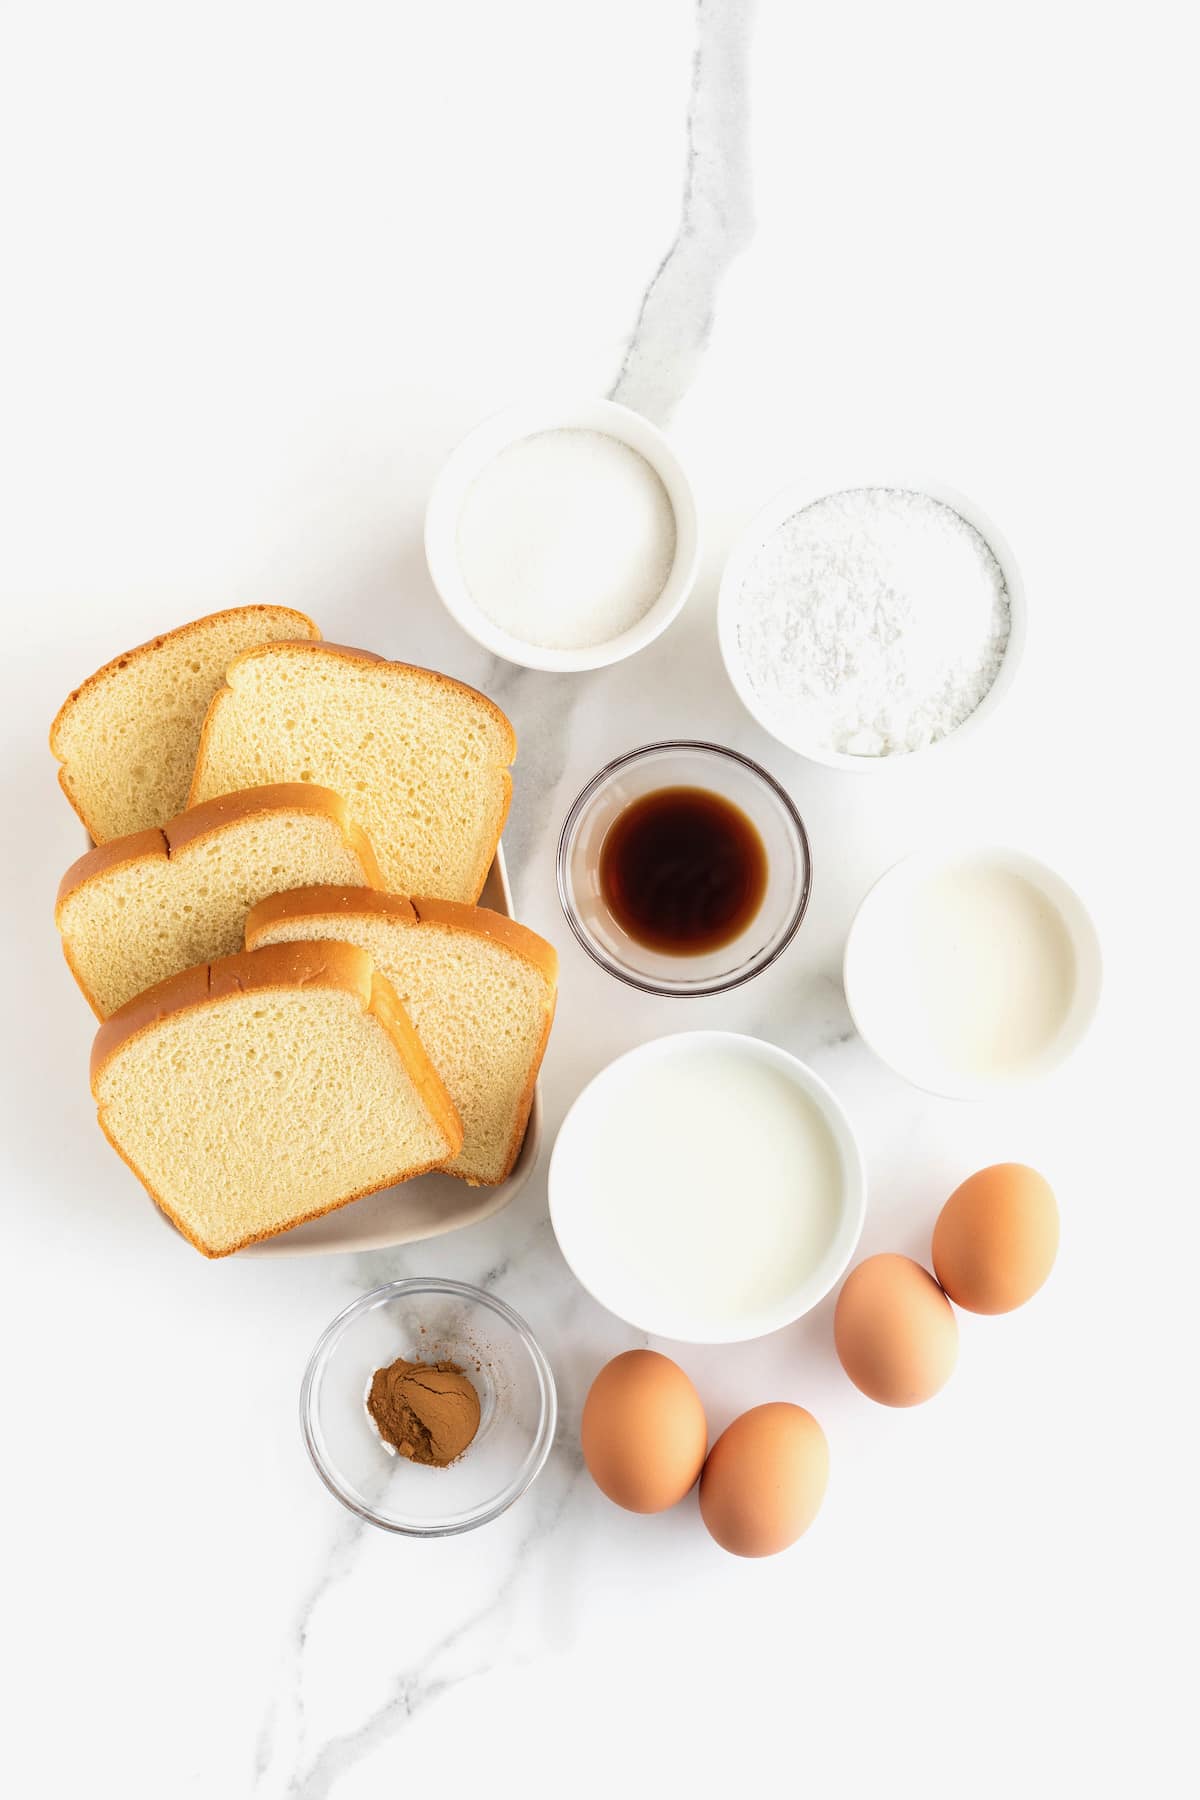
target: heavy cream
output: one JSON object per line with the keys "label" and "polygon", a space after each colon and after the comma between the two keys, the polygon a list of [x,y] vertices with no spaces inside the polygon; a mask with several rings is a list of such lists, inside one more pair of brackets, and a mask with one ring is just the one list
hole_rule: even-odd
{"label": "heavy cream", "polygon": [[882,1057],[911,1078],[942,1092],[963,1092],[1032,1074],[1052,1059],[1074,1010],[1078,985],[1075,947],[1062,912],[1043,885],[1025,872],[1021,860],[1002,852],[966,853],[926,867],[920,858],[898,866],[869,897],[851,934],[846,961],[847,997],[859,1028]]}
{"label": "heavy cream", "polygon": [[746,1049],[746,1040],[699,1032],[661,1041],[610,1067],[577,1104],[560,1134],[551,1175],[552,1213],[560,1244],[577,1275],[614,1311],[649,1330],[686,1339],[749,1336],[805,1308],[789,1304],[829,1259],[842,1224],[844,1173],[839,1148],[821,1107],[790,1068],[771,1061],[769,1046]]}

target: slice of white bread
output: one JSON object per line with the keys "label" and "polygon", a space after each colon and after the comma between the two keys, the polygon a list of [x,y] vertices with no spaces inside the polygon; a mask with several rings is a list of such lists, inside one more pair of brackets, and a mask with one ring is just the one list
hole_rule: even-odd
{"label": "slice of white bread", "polygon": [[500,1183],[510,1172],[524,1137],[536,1079],[555,1011],[558,955],[550,944],[518,923],[485,908],[343,888],[300,889],[263,900],[250,912],[246,927],[247,946],[325,938],[354,943],[368,951],[397,993],[448,1090],[465,1128],[462,1152],[445,1170],[475,1185]]}
{"label": "slice of white bread", "polygon": [[437,673],[383,660],[368,652],[333,645],[290,643],[252,649],[233,662],[205,720],[189,802],[272,781],[314,781],[343,794],[371,839],[389,890],[472,902],[479,897],[496,850],[512,794],[509,768],[517,743],[504,713],[476,691]]}
{"label": "slice of white bread", "polygon": [[50,748],[60,763],[59,783],[96,844],[161,824],[185,808],[205,714],[231,660],[251,646],[282,639],[320,639],[320,630],[307,615],[281,606],[253,605],[215,613],[175,629],[105,664],[66,699],[50,729]]}
{"label": "slice of white bread", "polygon": [[133,1000],[100,1026],[92,1049],[91,1078],[101,1129],[165,1214],[208,1257],[222,1256],[447,1162],[461,1149],[463,1130],[447,1094],[392,989],[363,951],[349,944],[288,944],[236,955],[182,973]]}
{"label": "slice of white bread", "polygon": [[330,880],[352,888],[384,885],[373,851],[339,795],[311,784],[293,783],[258,788],[215,799],[184,812],[162,827],[107,842],[75,861],[60,883],[55,915],[68,965],[96,1014],[104,1019],[128,1000],[171,975],[242,948],[246,915],[257,900],[286,889]]}

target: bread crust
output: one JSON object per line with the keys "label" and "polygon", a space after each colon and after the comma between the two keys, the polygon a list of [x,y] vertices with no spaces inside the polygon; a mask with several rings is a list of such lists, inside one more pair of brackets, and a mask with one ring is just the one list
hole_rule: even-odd
{"label": "bread crust", "polygon": [[383,892],[332,886],[293,889],[258,901],[247,916],[245,932],[247,948],[253,947],[257,937],[283,921],[330,919],[357,913],[390,916],[407,925],[432,925],[455,930],[474,931],[498,943],[533,965],[548,983],[549,995],[541,1035],[530,1065],[527,1083],[518,1101],[513,1127],[503,1167],[498,1174],[485,1180],[448,1167],[444,1172],[473,1186],[495,1186],[508,1178],[523,1143],[540,1069],[549,1040],[557,1003],[558,957],[554,947],[524,925],[490,909],[437,899],[408,898]]}
{"label": "bread crust", "polygon": [[504,1163],[499,1173],[489,1180],[477,1176],[459,1175],[452,1169],[447,1168],[446,1173],[464,1180],[468,1186],[497,1186],[509,1177],[520,1153],[527,1130],[538,1078],[549,1040],[557,1006],[557,985],[552,989],[535,1053],[531,1061],[526,1084],[518,1101],[514,1119],[514,1126]]}
{"label": "bread crust", "polygon": [[[367,665],[382,664],[427,678],[435,685],[440,685],[467,695],[483,703],[506,734],[509,750],[508,761],[512,762],[517,752],[517,741],[514,727],[502,709],[479,690],[444,673],[401,661],[392,661],[372,651],[319,639],[311,641],[289,640],[275,640],[251,647],[240,653],[229,663],[229,672],[254,656],[277,649],[284,641],[293,650],[331,654]],[[202,733],[197,762],[198,770],[206,747],[206,734]],[[224,687],[231,687],[227,678]]]}
{"label": "bread crust", "polygon": [[[100,1026],[93,1044],[89,1074],[102,1132],[175,1228],[206,1257],[217,1259],[345,1206],[367,1194],[438,1169],[462,1150],[462,1124],[451,1100],[390,983],[374,967],[371,957],[357,946],[329,941],[283,944],[246,951],[180,973],[130,1001]],[[279,1231],[254,1231],[219,1251],[202,1243],[146,1179],[108,1129],[97,1089],[102,1072],[123,1047],[169,1016],[248,992],[313,985],[350,992],[388,1033],[433,1120],[452,1145],[447,1157],[395,1174],[288,1221]]]}
{"label": "bread crust", "polygon": [[[221,609],[184,624],[119,654],[97,669],[67,696],[52,721],[49,732],[49,748],[61,766],[66,764],[67,756],[58,746],[64,723],[83,694],[117,675],[135,659],[139,660],[157,651],[168,642],[181,643],[201,629],[218,620],[255,613],[276,617],[285,613],[296,620],[298,641],[320,641],[321,630],[309,616],[291,607],[256,603],[245,606]],[[92,837],[98,836],[91,821],[67,786],[61,767],[58,774],[59,785],[68,801]]]}
{"label": "bread crust", "polygon": [[[138,861],[153,858],[168,860],[190,845],[246,817],[283,812],[307,812],[328,818],[339,830],[348,849],[356,856],[370,885],[364,892],[383,887],[383,877],[367,836],[354,821],[343,797],[333,791],[310,783],[281,783],[245,790],[205,802],[167,822],[165,826],[114,839],[93,848],[71,864],[60,881],[55,904],[55,923],[62,932],[61,913],[67,899],[90,881]],[[80,970],[65,935],[61,940],[65,959],[76,982],[97,1018],[104,1019],[104,1011]]]}
{"label": "bread crust", "polygon": [[68,867],[60,881],[55,899],[55,919],[57,924],[63,902],[81,886],[96,876],[149,857],[168,857],[171,851],[164,829],[152,827],[139,832],[108,840],[86,852]]}
{"label": "bread crust", "polygon": [[395,895],[384,891],[320,885],[297,888],[264,898],[253,906],[246,920],[246,943],[274,924],[299,918],[365,912],[389,915],[410,924],[433,923],[476,932],[490,938],[533,964],[551,985],[558,982],[558,956],[555,947],[527,927],[501,913],[469,903]]}
{"label": "bread crust", "polygon": [[[494,843],[476,873],[474,899],[481,894],[510,810],[513,790],[510,766],[518,749],[515,729],[505,713],[493,701],[476,689],[438,671],[385,658],[364,649],[324,641],[300,642],[288,640],[290,651],[326,653],[366,666],[383,665],[423,677],[434,684],[467,695],[484,705],[505,734],[506,761],[501,768],[502,803]],[[278,649],[279,641],[249,648],[233,659],[227,668],[225,684],[214,694],[203,722],[189,794],[189,809],[195,802],[202,771],[206,762],[216,712],[225,694],[233,691],[228,675],[251,658]]]}
{"label": "bread crust", "polygon": [[71,864],[61,879],[56,898],[56,914],[70,894],[93,878],[148,856],[170,857],[199,839],[250,816],[297,810],[322,815],[332,821],[360,862],[372,888],[383,888],[383,877],[367,836],[354,820],[342,795],[314,783],[273,783],[215,798],[188,809],[160,827],[109,840],[91,849]]}

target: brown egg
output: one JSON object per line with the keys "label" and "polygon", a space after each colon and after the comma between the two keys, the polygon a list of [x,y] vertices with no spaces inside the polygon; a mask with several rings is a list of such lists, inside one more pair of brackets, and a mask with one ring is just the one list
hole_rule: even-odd
{"label": "brown egg", "polygon": [[975,1313],[992,1314],[1007,1312],[1027,1302],[1045,1282],[1053,1266],[1059,1242],[1059,1216],[1053,1191],[1041,1174],[1019,1163],[993,1165],[969,1177],[950,1196],[936,1221],[932,1249],[934,1269],[944,1290],[956,1304]]}
{"label": "brown egg", "polygon": [[671,1507],[684,1497],[701,1473],[707,1440],[707,1423],[702,1403],[690,1379],[670,1358],[644,1348],[619,1355],[602,1368],[592,1384],[583,1408],[581,1434],[584,1462],[597,1485],[614,1503],[637,1513],[656,1513]]}
{"label": "brown egg", "polygon": [[893,1407],[908,1407],[928,1400],[942,1388],[955,1368],[958,1350],[958,1327],[949,1301],[931,1274],[912,1259],[896,1254],[876,1254],[857,1266],[844,1283],[835,1308],[834,1335],[837,1354],[849,1379],[872,1400]]}
{"label": "brown egg", "polygon": [[705,1462],[700,1488],[700,1510],[707,1529],[718,1544],[736,1556],[755,1557],[771,1556],[793,1544],[813,1522],[822,1502],[828,1481],[829,1461],[828,1443],[820,1426],[809,1412],[793,1403],[778,1402],[759,1405],[736,1418],[718,1438]]}

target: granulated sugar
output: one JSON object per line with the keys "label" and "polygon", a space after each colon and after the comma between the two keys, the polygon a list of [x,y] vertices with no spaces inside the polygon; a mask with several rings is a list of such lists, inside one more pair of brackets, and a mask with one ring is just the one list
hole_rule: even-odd
{"label": "granulated sugar", "polygon": [[767,724],[789,742],[861,757],[891,756],[921,749],[954,731],[979,705],[1000,672],[1010,630],[1010,602],[999,562],[980,533],[950,507],[924,494],[900,489],[864,488],[831,494],[791,516],[769,537],[747,569],[739,597],[738,642],[745,669]]}
{"label": "granulated sugar", "polygon": [[510,445],[482,470],[467,493],[458,525],[457,550],[460,569],[473,600],[493,623],[523,642],[558,650],[585,649],[610,641],[639,622],[663,590],[674,560],[677,522],[661,477],[635,449],[601,431],[558,429],[533,434]]}

